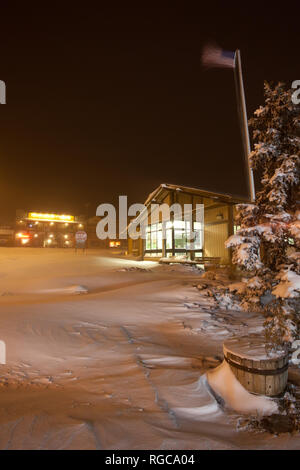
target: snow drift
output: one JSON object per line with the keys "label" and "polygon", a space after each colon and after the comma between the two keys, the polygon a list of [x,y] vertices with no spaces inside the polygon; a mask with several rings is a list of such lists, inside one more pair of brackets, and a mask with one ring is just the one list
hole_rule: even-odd
{"label": "snow drift", "polygon": [[221,365],[206,374],[208,382],[213,391],[223,399],[228,407],[238,412],[247,414],[268,415],[275,413],[278,411],[277,403],[268,397],[254,395],[248,392],[240,383],[236,378],[227,362],[224,360]]}

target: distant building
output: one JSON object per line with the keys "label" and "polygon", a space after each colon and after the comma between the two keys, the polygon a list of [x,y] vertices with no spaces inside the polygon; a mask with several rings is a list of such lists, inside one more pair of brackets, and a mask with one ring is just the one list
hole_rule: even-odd
{"label": "distant building", "polygon": [[[234,212],[236,203],[250,202],[245,198],[236,197],[187,187],[168,184],[162,184],[148,196],[144,204],[147,208],[147,226],[146,239],[128,240],[128,254],[145,259],[157,260],[170,257],[184,257],[190,260],[208,258],[215,258],[222,264],[229,264],[231,260],[230,250],[226,249],[224,243],[229,236],[234,233]],[[151,203],[160,204],[166,203],[170,206],[175,203],[179,203],[183,210],[185,204],[192,204],[193,212],[197,204],[204,204],[204,221],[199,224],[193,215],[192,228],[196,235],[194,245],[190,244],[188,233],[191,228],[183,221],[175,221],[172,217],[168,220],[163,220],[161,213],[157,223],[151,225]],[[165,240],[162,236],[163,223],[166,234]]]}
{"label": "distant building", "polygon": [[13,246],[14,244],[14,237],[15,231],[13,227],[12,226],[2,225],[0,227],[0,246]]}
{"label": "distant building", "polygon": [[86,224],[84,217],[71,215],[28,211],[21,210],[17,210],[15,228],[15,245],[20,246],[47,247],[59,247],[70,248],[75,245],[75,233],[80,230],[85,230]]}
{"label": "distant building", "polygon": [[[78,216],[63,214],[17,210],[16,217],[15,227],[8,232],[3,229],[3,240],[2,245],[7,245],[9,244],[18,246],[71,248],[75,246],[75,235],[77,231],[85,231],[87,234],[86,248],[90,248],[109,249],[113,252],[122,252],[127,250],[127,240],[111,239],[100,240],[97,236],[96,228],[100,218],[96,216],[89,218]],[[1,244],[1,229],[0,227],[0,246]]]}
{"label": "distant building", "polygon": [[108,247],[108,241],[106,240],[101,240],[97,237],[96,230],[97,225],[100,220],[100,217],[96,216],[94,216],[87,219],[87,223],[88,243],[88,247],[91,248],[99,248],[104,249]]}

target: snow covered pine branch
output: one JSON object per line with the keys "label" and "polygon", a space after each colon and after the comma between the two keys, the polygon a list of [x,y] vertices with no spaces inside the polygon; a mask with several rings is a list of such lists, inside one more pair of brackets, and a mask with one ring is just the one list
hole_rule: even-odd
{"label": "snow covered pine branch", "polygon": [[300,173],[300,106],[292,103],[291,96],[292,92],[281,83],[273,87],[265,81],[265,104],[255,111],[254,117],[248,122],[253,129],[254,150],[250,155],[251,166],[261,177],[261,188],[257,194],[255,204],[242,204],[238,206],[236,224],[241,228],[227,240],[226,246],[233,249],[233,263],[248,273],[248,279],[244,280],[245,286],[241,294],[243,308],[263,310],[267,316],[266,326],[267,338],[273,344],[290,343],[299,331],[300,275],[300,193],[299,189]]}

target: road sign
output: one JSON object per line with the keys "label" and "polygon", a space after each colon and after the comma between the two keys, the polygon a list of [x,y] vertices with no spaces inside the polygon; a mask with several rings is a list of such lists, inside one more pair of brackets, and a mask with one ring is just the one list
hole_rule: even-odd
{"label": "road sign", "polygon": [[75,235],[76,242],[78,243],[82,243],[86,242],[87,238],[87,233],[84,231],[77,231]]}

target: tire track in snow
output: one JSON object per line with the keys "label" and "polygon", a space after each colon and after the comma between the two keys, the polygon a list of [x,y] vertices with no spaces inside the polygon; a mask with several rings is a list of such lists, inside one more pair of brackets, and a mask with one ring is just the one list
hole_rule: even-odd
{"label": "tire track in snow", "polygon": [[16,430],[19,424],[22,422],[24,418],[22,417],[18,419],[17,419],[12,426],[10,431],[10,435],[7,442],[6,446],[4,450],[8,450],[10,447],[12,443],[15,433]]}
{"label": "tire track in snow", "polygon": [[101,443],[100,438],[94,423],[92,420],[84,420],[84,422],[89,432],[92,434],[95,441],[96,446],[96,450],[100,450],[104,448],[102,447]]}
{"label": "tire track in snow", "polygon": [[[172,410],[170,409],[168,404],[166,400],[161,398],[159,394],[159,391],[155,384],[150,377],[150,372],[148,368],[143,364],[143,362],[137,353],[135,352],[133,356],[137,365],[141,369],[146,380],[150,386],[154,393],[154,401],[157,405],[161,411],[167,415],[172,424],[177,428],[179,427],[176,417]],[[127,328],[123,326],[120,327],[121,332],[125,335],[129,344],[133,344],[135,341],[133,335],[129,332]]]}

